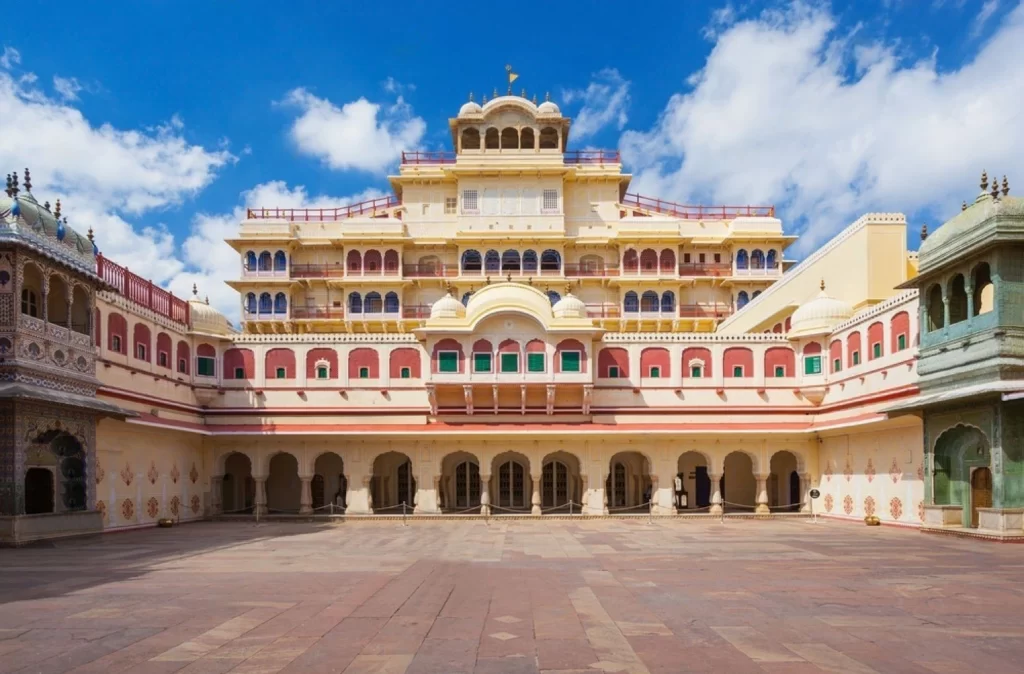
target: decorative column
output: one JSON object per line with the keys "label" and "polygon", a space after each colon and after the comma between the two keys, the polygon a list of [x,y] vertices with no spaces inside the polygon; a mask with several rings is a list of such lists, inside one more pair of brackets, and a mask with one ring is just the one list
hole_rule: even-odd
{"label": "decorative column", "polygon": [[300,502],[299,515],[305,515],[312,514],[311,484],[312,476],[300,476],[301,485],[300,496]]}
{"label": "decorative column", "polygon": [[[223,507],[222,498],[222,493],[223,475],[216,475],[211,477],[210,490],[211,488],[210,501],[210,508],[209,515],[218,515],[222,514]],[[186,504],[183,502],[182,507],[184,508]]]}
{"label": "decorative column", "polygon": [[812,485],[810,473],[799,473],[800,485],[800,491],[802,503],[799,508],[799,512],[803,513],[807,513],[811,512],[811,503],[810,490]]}
{"label": "decorative column", "polygon": [[481,473],[480,476],[481,484],[480,501],[481,507],[480,514],[485,515],[490,515],[489,496],[489,492],[490,474]]}
{"label": "decorative column", "polygon": [[609,496],[608,492],[609,482],[609,473],[602,473],[601,487],[602,497],[602,515],[609,515]]}
{"label": "decorative column", "polygon": [[721,516],[724,512],[723,505],[723,501],[721,491],[721,474],[709,474],[709,479],[711,486],[711,506],[708,514]]}
{"label": "decorative column", "polygon": [[362,478],[363,491],[365,495],[366,507],[365,513],[370,515],[373,511],[373,507],[372,480],[372,475],[367,475]]}
{"label": "decorative column", "polygon": [[767,482],[769,478],[769,474],[756,474],[757,490],[757,505],[755,509],[755,514],[769,514],[770,510],[768,505]]}
{"label": "decorative column", "polygon": [[[965,285],[965,289],[967,301],[967,314],[968,320],[974,317],[974,305],[973,286],[969,283]],[[888,326],[888,322],[883,324]]]}
{"label": "decorative column", "polygon": [[254,500],[254,510],[257,515],[264,516],[268,514],[266,491],[266,476],[257,477],[253,476],[255,489]]}
{"label": "decorative column", "polygon": [[531,475],[532,484],[531,513],[533,515],[538,516],[542,514],[541,505],[541,494],[542,474],[535,475]]}
{"label": "decorative column", "polygon": [[950,318],[949,297],[943,293],[943,308],[944,316],[943,329],[946,330],[948,329],[950,322]]}

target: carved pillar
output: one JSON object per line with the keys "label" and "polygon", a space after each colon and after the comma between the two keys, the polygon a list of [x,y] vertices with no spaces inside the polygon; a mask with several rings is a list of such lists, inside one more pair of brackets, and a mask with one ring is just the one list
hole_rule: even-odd
{"label": "carved pillar", "polygon": [[216,475],[211,477],[210,511],[209,515],[217,515],[222,514],[223,506],[222,500],[223,480],[223,475]]}
{"label": "carved pillar", "polygon": [[967,314],[968,320],[974,316],[974,307],[973,286],[966,283],[965,288],[967,303]]}
{"label": "carved pillar", "polygon": [[481,473],[480,476],[481,484],[480,501],[481,507],[480,514],[485,515],[490,515],[489,496],[489,492],[490,474]]}
{"label": "carved pillar", "polygon": [[810,490],[812,486],[810,473],[799,473],[801,502],[799,509],[800,512],[811,512],[811,503]]}
{"label": "carved pillar", "polygon": [[311,494],[311,484],[312,476],[300,476],[301,485],[300,496],[300,503],[299,514],[313,514]]}
{"label": "carved pillar", "polygon": [[602,515],[609,515],[609,493],[608,495],[609,487],[609,473],[602,473],[601,485],[600,487],[602,494]]}
{"label": "carved pillar", "polygon": [[366,513],[372,513],[374,505],[373,501],[372,484],[372,475],[367,475],[362,477],[362,484],[366,499]]}
{"label": "carved pillar", "polygon": [[535,475],[531,475],[532,484],[531,513],[533,515],[538,516],[542,514],[541,505],[541,494],[542,474]]}
{"label": "carved pillar", "polygon": [[770,510],[768,505],[767,482],[769,478],[769,474],[756,474],[757,494],[755,514],[769,514]]}
{"label": "carved pillar", "polygon": [[711,486],[711,505],[709,513],[713,515],[722,515],[724,511],[723,506],[723,501],[721,491],[721,474],[709,474],[709,479]]}
{"label": "carved pillar", "polygon": [[950,322],[950,316],[949,299],[950,299],[947,295],[943,294],[943,304],[944,320],[943,325],[944,329],[948,329]]}
{"label": "carved pillar", "polygon": [[266,493],[266,475],[259,477],[254,477],[255,492],[254,497],[254,510],[257,515],[264,516],[268,513]]}

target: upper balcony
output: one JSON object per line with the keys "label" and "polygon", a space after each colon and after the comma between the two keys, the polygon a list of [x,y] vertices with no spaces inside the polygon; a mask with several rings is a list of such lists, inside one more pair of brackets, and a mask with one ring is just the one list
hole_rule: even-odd
{"label": "upper balcony", "polygon": [[742,217],[762,217],[775,218],[775,206],[719,206],[685,205],[632,193],[626,193],[620,202],[625,206],[636,208],[640,210],[658,213],[680,219],[691,220],[730,220]]}
{"label": "upper balcony", "polygon": [[[401,157],[401,166],[438,166],[453,165],[466,159],[477,160],[486,156],[523,159],[531,157],[531,151],[517,148],[507,149],[503,155],[501,148],[492,148],[468,152],[464,151],[461,155],[455,152],[445,151],[403,151]],[[546,158],[559,154],[563,165],[581,167],[621,167],[621,156],[618,150],[577,150],[560,153],[555,152],[537,155]]]}
{"label": "upper balcony", "polygon": [[188,327],[190,319],[190,309],[188,301],[177,297],[156,285],[106,258],[101,254],[96,257],[96,273],[119,294],[127,299],[172,321]]}
{"label": "upper balcony", "polygon": [[247,220],[281,220],[289,222],[338,222],[361,216],[373,217],[381,214],[389,209],[401,206],[401,200],[392,194],[386,196],[369,200],[350,205],[333,208],[251,208],[247,210]]}

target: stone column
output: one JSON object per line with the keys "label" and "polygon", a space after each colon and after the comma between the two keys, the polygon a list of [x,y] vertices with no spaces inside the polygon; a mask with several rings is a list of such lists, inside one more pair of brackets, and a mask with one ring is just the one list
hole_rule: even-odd
{"label": "stone column", "polygon": [[757,492],[755,514],[769,514],[770,512],[768,505],[767,482],[770,476],[766,474],[756,474]]}
{"label": "stone column", "polygon": [[311,494],[311,484],[312,476],[300,476],[301,485],[300,496],[300,502],[299,515],[305,515],[312,514],[313,512]]}
{"label": "stone column", "polygon": [[480,503],[481,505],[480,514],[485,515],[490,515],[489,496],[489,492],[490,474],[481,473],[480,476],[481,484]]}
{"label": "stone column", "polygon": [[365,495],[366,506],[365,513],[369,514],[373,512],[374,503],[373,505],[372,482],[372,475],[367,475],[362,477],[362,484]]}
{"label": "stone column", "polygon": [[723,501],[721,491],[721,481],[722,475],[709,473],[708,477],[711,485],[711,506],[709,512],[712,515],[722,515],[724,511],[723,506]]}
{"label": "stone column", "polygon": [[[967,315],[969,321],[974,315],[974,307],[973,286],[969,284],[965,284],[965,289],[967,301]],[[888,322],[882,325],[888,326]]]}
{"label": "stone column", "polygon": [[799,473],[800,485],[800,491],[802,503],[799,508],[799,512],[804,513],[811,513],[811,502],[810,491],[812,487],[811,478],[811,473]]}
{"label": "stone column", "polygon": [[531,476],[532,483],[531,514],[537,516],[542,515],[541,504],[541,496],[542,474],[532,475]]}
{"label": "stone column", "polygon": [[266,476],[254,477],[255,492],[254,497],[254,510],[257,515],[264,516],[268,514],[266,491]]}
{"label": "stone column", "polygon": [[609,497],[608,490],[609,482],[608,484],[609,473],[602,473],[601,486],[600,488],[602,497],[602,515],[609,515]]}
{"label": "stone column", "polygon": [[[222,514],[223,509],[222,496],[223,475],[216,475],[211,477],[210,511],[209,515],[217,515]],[[184,502],[181,507],[187,507]]]}

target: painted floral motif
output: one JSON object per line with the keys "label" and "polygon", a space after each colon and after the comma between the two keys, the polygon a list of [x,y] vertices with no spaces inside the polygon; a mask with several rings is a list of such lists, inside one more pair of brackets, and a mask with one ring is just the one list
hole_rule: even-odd
{"label": "painted floral motif", "polygon": [[103,520],[105,523],[107,520],[107,508],[105,502],[102,500],[97,500],[96,505],[96,510],[100,513]]}
{"label": "painted floral motif", "polygon": [[924,509],[924,504],[923,500],[918,502],[917,511],[918,509],[918,517],[921,522],[923,522],[925,518]]}
{"label": "painted floral motif", "polygon": [[98,458],[95,465],[95,480],[96,484],[100,484],[103,480],[105,476],[105,472]]}
{"label": "painted floral motif", "polygon": [[917,466],[917,474],[918,480],[923,481],[924,479],[924,466],[923,462]]}
{"label": "painted floral motif", "polygon": [[198,495],[193,495],[191,501],[191,509],[194,514],[198,514],[201,507],[201,503],[200,499]]}
{"label": "painted floral motif", "polygon": [[151,462],[151,466],[147,472],[147,478],[151,484],[155,484],[156,481],[159,476],[159,474],[154,462]]}
{"label": "painted floral motif", "polygon": [[899,520],[903,513],[902,502],[898,497],[893,497],[890,501],[890,514],[893,520]]}
{"label": "painted floral motif", "polygon": [[157,515],[159,511],[159,501],[154,497],[150,497],[147,502],[146,511],[149,518],[154,519]]}
{"label": "painted floral motif", "polygon": [[892,480],[893,484],[896,484],[902,476],[902,472],[898,465],[896,457],[894,457],[891,464],[889,472],[890,477]]}
{"label": "painted floral motif", "polygon": [[176,495],[172,497],[169,506],[169,510],[172,516],[177,517],[179,516],[181,503],[180,498]]}
{"label": "painted floral motif", "polygon": [[865,516],[871,516],[875,514],[875,506],[876,506],[874,498],[869,496],[864,499],[864,512]]}
{"label": "painted floral motif", "polygon": [[121,506],[121,513],[124,520],[132,520],[134,516],[134,502],[129,498],[123,500]]}
{"label": "painted floral motif", "polygon": [[824,507],[827,513],[831,513],[833,509],[834,505],[834,500],[831,494],[827,494],[824,498]]}
{"label": "painted floral motif", "polygon": [[195,484],[199,478],[199,474],[195,464],[193,461],[191,469],[189,473],[189,477],[192,483]]}
{"label": "painted floral motif", "polygon": [[134,476],[131,467],[130,463],[126,463],[124,468],[120,472],[120,476],[126,486],[131,486]]}
{"label": "painted floral motif", "polygon": [[847,482],[851,481],[853,473],[852,467],[849,456],[847,455],[843,473],[845,478]]}
{"label": "painted floral motif", "polygon": [[848,515],[852,514],[853,508],[853,501],[852,496],[848,495],[844,497],[843,506],[844,512]]}
{"label": "painted floral motif", "polygon": [[830,482],[832,477],[833,477],[832,460],[826,461],[826,466],[824,474],[827,482]]}
{"label": "painted floral motif", "polygon": [[869,483],[871,483],[876,475],[876,470],[873,464],[873,460],[869,457],[865,470],[865,474]]}
{"label": "painted floral motif", "polygon": [[174,464],[170,472],[170,476],[174,484],[178,484],[177,483],[180,477],[180,472],[176,464]]}

